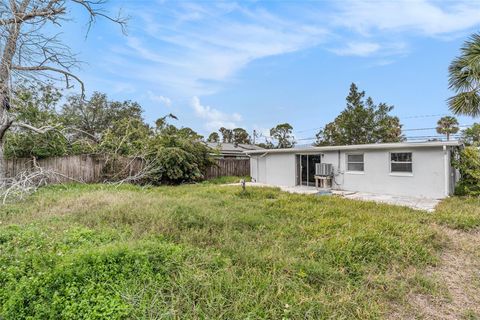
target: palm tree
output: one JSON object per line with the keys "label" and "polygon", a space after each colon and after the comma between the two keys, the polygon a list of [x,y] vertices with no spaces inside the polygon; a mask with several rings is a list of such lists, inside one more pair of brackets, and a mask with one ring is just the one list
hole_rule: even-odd
{"label": "palm tree", "polygon": [[449,88],[455,91],[456,95],[448,99],[449,108],[455,115],[467,115],[475,117],[480,115],[480,34],[474,34],[466,41],[461,49],[461,55],[453,60],[449,67]]}
{"label": "palm tree", "polygon": [[459,124],[456,118],[451,116],[445,116],[440,119],[437,123],[437,127],[436,129],[437,133],[441,134],[445,134],[447,138],[447,141],[450,140],[450,134],[454,134],[458,132],[459,130]]}

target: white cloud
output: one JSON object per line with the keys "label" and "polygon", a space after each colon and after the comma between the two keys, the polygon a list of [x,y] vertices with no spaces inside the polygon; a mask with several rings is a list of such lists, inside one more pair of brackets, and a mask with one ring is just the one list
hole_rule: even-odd
{"label": "white cloud", "polygon": [[365,57],[377,52],[381,47],[378,43],[368,42],[350,42],[344,47],[331,50],[339,55],[344,56],[360,56]]}
{"label": "white cloud", "polygon": [[445,39],[470,30],[480,24],[480,5],[475,1],[386,0],[382,1],[357,0],[331,1],[329,5],[322,2],[305,3],[301,6],[280,1],[276,6],[267,6],[260,2],[253,4],[210,1],[204,2],[173,1],[147,6],[141,2],[129,5],[136,14],[134,27],[126,42],[114,47],[107,68],[111,73],[124,81],[141,82],[159,87],[170,96],[199,96],[216,93],[228,83],[235,80],[235,76],[253,61],[278,55],[292,53],[321,45],[336,54],[346,56],[370,57],[391,63],[399,56],[406,54],[414,37],[433,37]]}
{"label": "white cloud", "polygon": [[226,82],[232,79],[237,72],[256,59],[293,52],[314,46],[324,40],[327,33],[325,29],[302,21],[300,16],[294,19],[283,16],[278,16],[264,10],[251,10],[238,5],[212,2],[214,3],[181,3],[173,8],[161,7],[141,14],[142,32],[127,39],[126,48],[118,48],[117,53],[131,57],[129,65],[134,65],[129,72],[137,71],[136,76],[191,95],[201,95],[214,93]]}
{"label": "white cloud", "polygon": [[370,57],[372,56],[381,57],[399,55],[406,53],[408,51],[408,47],[405,43],[401,42],[389,43],[365,42],[348,42],[347,44],[341,47],[330,50],[340,56],[349,56]]}
{"label": "white cloud", "polygon": [[444,1],[438,2],[423,0],[397,1],[373,1],[369,0],[363,1],[350,0],[348,1],[338,2],[340,11],[334,20],[337,25],[348,27],[362,34],[381,31],[395,31],[399,32],[410,31],[418,32],[424,35],[431,36],[435,36],[462,31],[477,26],[480,22],[480,7],[477,1],[454,1],[450,2]]}
{"label": "white cloud", "polygon": [[147,94],[148,98],[152,101],[166,106],[167,107],[171,107],[172,102],[170,98],[161,95],[157,95],[152,92],[153,91],[148,91]]}
{"label": "white cloud", "polygon": [[232,128],[238,127],[238,122],[242,120],[242,116],[238,113],[228,114],[211,107],[202,105],[199,98],[196,96],[194,96],[191,101],[191,105],[194,110],[196,115],[200,118],[206,120],[205,128],[209,130],[217,130],[221,127]]}

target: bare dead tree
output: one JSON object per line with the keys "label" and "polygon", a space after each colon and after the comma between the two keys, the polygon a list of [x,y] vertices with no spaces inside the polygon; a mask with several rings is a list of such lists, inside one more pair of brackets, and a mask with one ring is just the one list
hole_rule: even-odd
{"label": "bare dead tree", "polygon": [[87,22],[88,32],[98,18],[104,18],[120,25],[125,34],[126,19],[120,15],[114,17],[107,14],[104,10],[105,0],[1,0],[0,7],[0,158],[0,181],[6,178],[3,149],[5,133],[14,125],[41,133],[57,129],[52,126],[36,128],[28,124],[16,123],[10,111],[10,103],[12,98],[12,88],[19,79],[33,79],[38,80],[44,78],[50,79],[63,80],[67,88],[71,88],[77,84],[80,89],[82,97],[84,97],[85,86],[81,79],[75,74],[80,62],[67,45],[60,40],[58,34],[52,34],[52,26],[60,28],[67,21],[72,18],[69,9],[74,6],[79,6],[87,12],[89,17]]}

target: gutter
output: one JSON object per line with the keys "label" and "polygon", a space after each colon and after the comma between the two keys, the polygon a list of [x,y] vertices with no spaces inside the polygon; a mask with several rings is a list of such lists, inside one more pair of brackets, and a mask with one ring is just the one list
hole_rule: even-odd
{"label": "gutter", "polygon": [[453,146],[453,147],[462,145],[460,141],[443,141],[441,142],[414,142],[392,143],[365,144],[361,145],[352,145],[330,146],[299,148],[270,149],[266,150],[254,150],[244,151],[245,153],[250,155],[266,153],[272,154],[281,153],[318,153],[330,151],[334,151],[361,150],[373,150],[411,148],[429,148],[434,147]]}

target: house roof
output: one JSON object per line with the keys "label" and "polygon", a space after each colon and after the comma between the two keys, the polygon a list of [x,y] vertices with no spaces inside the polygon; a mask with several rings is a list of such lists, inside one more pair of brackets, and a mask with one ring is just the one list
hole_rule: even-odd
{"label": "house roof", "polygon": [[438,147],[449,146],[459,146],[463,144],[458,141],[433,141],[431,142],[412,142],[390,143],[367,144],[357,145],[326,146],[314,147],[289,148],[283,149],[273,149],[251,150],[245,151],[246,154],[257,154],[280,153],[309,153],[330,151],[349,150],[364,150],[387,149],[399,149],[422,148]]}
{"label": "house roof", "polygon": [[244,154],[244,152],[251,151],[255,151],[255,150],[259,151],[266,150],[262,148],[255,145],[247,144],[222,143],[206,142],[207,146],[213,149],[215,149],[219,150],[221,154]]}

